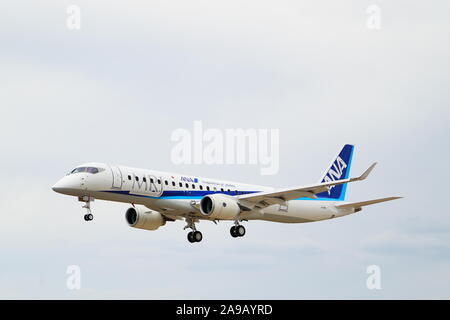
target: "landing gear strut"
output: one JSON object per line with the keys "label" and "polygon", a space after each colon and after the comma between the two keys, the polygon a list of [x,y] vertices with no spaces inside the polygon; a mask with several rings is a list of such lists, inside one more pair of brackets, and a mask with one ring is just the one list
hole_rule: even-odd
{"label": "landing gear strut", "polygon": [[238,221],[235,221],[235,225],[231,227],[230,232],[231,236],[235,238],[238,237],[242,237],[245,235],[246,231],[244,226],[240,225]]}
{"label": "landing gear strut", "polygon": [[188,233],[187,238],[190,243],[198,242],[202,241],[203,237],[201,232],[196,230],[194,218],[189,217],[187,218],[186,219],[187,225],[183,228],[185,229],[190,228],[192,231]]}
{"label": "landing gear strut", "polygon": [[92,221],[94,217],[91,211],[90,205],[91,201],[94,201],[94,198],[88,196],[84,196],[79,198],[79,201],[84,202],[85,202],[85,206],[84,204],[82,208],[85,208],[87,212],[84,216],[84,220],[87,221]]}

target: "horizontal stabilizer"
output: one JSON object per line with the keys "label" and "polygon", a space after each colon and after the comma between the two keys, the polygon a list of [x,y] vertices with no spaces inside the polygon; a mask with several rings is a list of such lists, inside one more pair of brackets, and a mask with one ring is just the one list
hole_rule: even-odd
{"label": "horizontal stabilizer", "polygon": [[387,197],[389,198],[385,198],[370,200],[366,201],[349,203],[341,204],[336,205],[337,208],[358,208],[369,205],[382,202],[394,200],[402,198],[403,197]]}

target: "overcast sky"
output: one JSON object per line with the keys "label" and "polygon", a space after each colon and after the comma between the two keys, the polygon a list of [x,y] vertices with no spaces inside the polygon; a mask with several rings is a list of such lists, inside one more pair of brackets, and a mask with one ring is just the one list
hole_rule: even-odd
{"label": "overcast sky", "polygon": [[[450,96],[450,6],[447,1],[232,1],[19,1],[0,2],[0,130],[1,134],[0,269],[0,298],[42,299],[49,298],[74,299],[86,298],[207,299],[259,299],[360,298],[364,299],[417,298],[450,298],[449,134]],[[194,245],[187,242],[183,222],[169,223],[155,232],[128,228],[123,216],[128,205],[96,201],[92,204],[95,220],[87,224],[83,219],[84,211],[77,199],[52,192],[51,185],[77,165],[89,160],[280,187],[315,183],[343,143],[356,144],[351,174],[358,175],[374,161],[380,162],[367,181],[348,185],[347,200],[356,201],[400,194],[406,198],[365,208],[362,212],[338,219],[308,224],[281,224],[253,221],[246,224],[246,237],[235,239],[229,235],[230,222],[198,224],[205,240]],[[258,165],[175,165],[171,160],[171,133],[180,127],[191,131],[195,120],[201,120],[205,128],[224,130],[230,128],[280,129],[280,168],[277,175],[262,176]],[[81,30],[68,30],[66,9],[72,3],[81,9]],[[69,290],[66,286],[68,265],[81,267],[81,290]],[[381,290],[368,290],[366,268],[377,264],[381,270]],[[372,4],[381,10],[380,30],[367,28],[367,9]]]}

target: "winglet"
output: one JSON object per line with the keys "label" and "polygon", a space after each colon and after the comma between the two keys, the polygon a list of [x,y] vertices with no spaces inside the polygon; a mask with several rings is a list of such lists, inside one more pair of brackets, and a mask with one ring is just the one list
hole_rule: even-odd
{"label": "winglet", "polygon": [[356,180],[365,180],[371,172],[373,169],[377,164],[377,162],[376,162],[372,164],[360,177],[356,178]]}

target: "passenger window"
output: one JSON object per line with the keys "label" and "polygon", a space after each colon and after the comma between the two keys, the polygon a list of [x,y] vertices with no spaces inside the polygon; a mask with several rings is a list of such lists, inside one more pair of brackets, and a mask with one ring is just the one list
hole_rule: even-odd
{"label": "passenger window", "polygon": [[207,191],[210,191],[210,187],[208,186],[206,187]]}
{"label": "passenger window", "polygon": [[195,189],[195,185],[193,184],[192,183],[192,188]]}
{"label": "passenger window", "polygon": [[189,186],[187,182],[186,184],[186,188],[189,188]]}
{"label": "passenger window", "polygon": [[129,174],[128,176],[128,180],[131,180],[131,176]]}
{"label": "passenger window", "polygon": [[154,182],[153,178],[150,178],[150,182],[153,183],[154,183]]}
{"label": "passenger window", "polygon": [[199,186],[200,190],[203,190],[203,186],[201,185]]}
{"label": "passenger window", "polygon": [[135,177],[136,181],[139,181],[139,177],[135,176],[137,177]]}
{"label": "passenger window", "polygon": [[161,184],[161,182],[159,178],[157,181],[158,184]]}
{"label": "passenger window", "polygon": [[179,186],[180,187],[182,187],[182,183],[180,181]]}
{"label": "passenger window", "polygon": [[175,187],[175,182],[172,181],[172,186]]}
{"label": "passenger window", "polygon": [[165,181],[165,185],[168,185],[168,181],[166,179]]}
{"label": "passenger window", "polygon": [[221,192],[224,192],[224,190],[225,189],[221,188]]}

